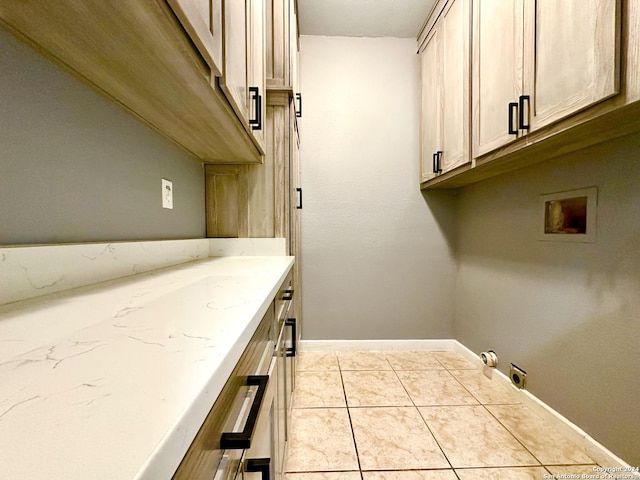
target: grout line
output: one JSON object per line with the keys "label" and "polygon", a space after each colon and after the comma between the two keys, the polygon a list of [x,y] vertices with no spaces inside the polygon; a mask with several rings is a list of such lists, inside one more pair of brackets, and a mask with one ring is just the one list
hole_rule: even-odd
{"label": "grout line", "polygon": [[407,395],[409,399],[420,416],[435,442],[438,447],[448,463],[454,474],[458,480],[460,479],[453,469],[453,467],[447,455],[435,436],[433,432],[427,422],[422,415],[418,407],[400,378],[397,373],[395,369],[393,369],[394,374]]}
{"label": "grout line", "polygon": [[342,374],[342,370],[340,365],[339,356],[338,357],[339,371],[345,402],[346,407],[350,425],[354,447],[358,464],[359,473],[360,473],[361,480],[364,480],[362,470],[357,444],[355,437],[355,433],[353,428],[353,424],[351,416],[350,411],[349,405],[344,384],[344,380]]}
{"label": "grout line", "polygon": [[504,424],[489,410],[485,404],[482,404],[482,406],[501,426],[528,452],[540,465],[544,467],[543,463],[524,443],[518,439],[514,433]]}
{"label": "grout line", "polygon": [[[540,466],[544,466],[542,462],[515,436],[504,424],[497,419],[487,407],[485,403],[479,398],[456,377],[451,371],[458,371],[461,369],[448,369],[447,367],[447,371],[454,380],[459,384],[474,398],[478,401],[478,405],[468,405],[471,406],[481,406],[515,439],[527,452],[531,454],[534,459],[538,462]],[[489,468],[487,467],[479,467],[482,468]],[[511,467],[503,467],[506,468],[513,468]],[[493,403],[488,405],[494,405]],[[509,404],[503,404],[506,405],[511,405]]]}

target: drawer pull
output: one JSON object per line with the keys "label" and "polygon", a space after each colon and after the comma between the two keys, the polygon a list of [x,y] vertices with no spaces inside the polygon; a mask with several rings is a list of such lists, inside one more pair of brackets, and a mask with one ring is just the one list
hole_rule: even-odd
{"label": "drawer pull", "polygon": [[296,99],[298,102],[298,107],[296,110],[296,117],[300,118],[301,116],[302,118],[302,98],[300,93],[296,93]]}
{"label": "drawer pull", "polygon": [[259,92],[259,87],[249,87],[249,91],[252,96],[251,100],[255,100],[255,111],[256,117],[249,120],[252,130],[262,130],[262,97]]}
{"label": "drawer pull", "polygon": [[297,328],[297,322],[295,318],[289,318],[285,321],[285,325],[292,327],[292,347],[286,349],[286,357],[295,357],[297,348],[296,346]]}
{"label": "drawer pull", "polygon": [[270,480],[270,458],[258,458],[254,459],[250,459],[246,460],[245,467],[245,472],[259,472],[262,476],[262,480]]}
{"label": "drawer pull", "polygon": [[294,289],[292,288],[287,288],[282,298],[282,300],[289,301],[293,299]]}
{"label": "drawer pull", "polygon": [[259,386],[255,396],[244,428],[242,432],[226,432],[221,434],[220,445],[221,449],[246,449],[250,447],[256,424],[269,379],[269,375],[255,375],[247,377],[246,386]]}
{"label": "drawer pull", "polygon": [[508,112],[509,117],[508,124],[508,132],[511,136],[511,134],[516,135],[518,134],[518,130],[514,127],[514,112],[518,107],[518,103],[512,102],[513,103],[509,103]]}
{"label": "drawer pull", "polygon": [[296,209],[302,209],[302,188],[298,188],[300,187],[296,188],[296,192],[298,193],[298,204],[296,205]]}
{"label": "drawer pull", "polygon": [[519,98],[519,128],[527,130],[531,128],[530,127],[529,122],[525,123],[525,115],[524,102],[526,101],[529,107],[530,95],[521,95]]}

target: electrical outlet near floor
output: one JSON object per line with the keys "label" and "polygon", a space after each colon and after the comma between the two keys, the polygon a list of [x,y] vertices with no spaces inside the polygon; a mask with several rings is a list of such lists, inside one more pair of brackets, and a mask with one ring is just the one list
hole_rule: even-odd
{"label": "electrical outlet near floor", "polygon": [[173,209],[173,192],[172,181],[162,178],[162,207],[168,209]]}
{"label": "electrical outlet near floor", "polygon": [[511,366],[509,375],[511,380],[512,384],[516,386],[517,388],[522,389],[525,387],[526,372],[517,366],[512,363]]}

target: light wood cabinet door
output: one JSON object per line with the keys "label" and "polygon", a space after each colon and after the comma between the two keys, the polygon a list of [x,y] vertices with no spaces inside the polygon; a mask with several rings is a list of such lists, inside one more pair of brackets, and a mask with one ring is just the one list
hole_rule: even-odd
{"label": "light wood cabinet door", "polygon": [[470,43],[470,0],[455,0],[448,5],[443,13],[440,26],[442,84],[440,89],[442,97],[442,144],[441,169],[445,173],[470,161],[469,123],[470,119],[469,109],[470,97],[469,47]]}
{"label": "light wood cabinet door", "polygon": [[220,85],[233,109],[243,124],[246,130],[251,134],[255,144],[263,155],[265,151],[264,118],[265,102],[265,59],[264,55],[265,35],[265,14],[263,0],[225,0],[224,7],[224,67],[223,74],[219,81]]}
{"label": "light wood cabinet door", "polygon": [[266,0],[266,35],[267,39],[266,48],[266,74],[268,87],[278,87],[289,85],[289,8],[290,0]]}
{"label": "light wood cabinet door", "polygon": [[282,89],[292,89],[294,93],[299,92],[298,69],[298,35],[297,4],[296,0],[266,0],[266,29],[267,33],[266,56],[266,65],[267,87],[275,90]]}
{"label": "light wood cabinet door", "polygon": [[263,0],[248,0],[248,24],[247,28],[248,56],[248,87],[254,90],[249,100],[254,104],[249,106],[252,123],[250,122],[252,133],[262,151],[265,151],[265,139],[266,83],[265,47],[266,43],[265,33],[266,13]]}
{"label": "light wood cabinet door", "polygon": [[421,182],[428,180],[436,175],[434,157],[441,149],[441,120],[442,110],[440,88],[441,83],[440,52],[440,36],[439,29],[435,29],[427,38],[424,48],[420,53],[421,67]]}
{"label": "light wood cabinet door", "polygon": [[470,0],[454,0],[447,2],[440,14],[437,22],[426,36],[421,53],[422,84],[421,139],[421,181],[423,182],[470,162],[470,21]]}
{"label": "light wood cabinet door", "polygon": [[206,165],[205,170],[206,194],[206,217],[207,237],[238,238],[248,238],[250,220],[248,213],[249,198],[248,167],[241,165],[237,166],[231,165]]}
{"label": "light wood cabinet door", "polygon": [[297,0],[289,0],[289,39],[290,43],[289,50],[289,64],[290,84],[293,88],[294,93],[300,93],[298,64],[299,62],[298,27]]}
{"label": "light wood cabinet door", "polygon": [[223,74],[220,80],[220,85],[232,107],[246,128],[249,121],[249,100],[247,68],[247,0],[225,0],[224,7],[224,65]]}
{"label": "light wood cabinet door", "polygon": [[617,94],[619,89],[620,0],[526,0],[525,19],[525,83],[524,92],[530,97],[528,114],[531,130],[535,130]]}
{"label": "light wood cabinet door", "polygon": [[168,0],[169,4],[198,50],[209,66],[213,76],[221,76],[223,69],[223,33],[222,24],[223,20],[222,5],[222,0]]}
{"label": "light wood cabinet door", "polygon": [[[517,103],[522,94],[523,76],[523,15],[524,9],[523,0],[474,0],[473,7],[474,36],[473,75],[473,156],[477,157],[516,139],[521,134],[517,129],[517,108],[510,108],[510,104]],[[516,130],[514,135],[509,129],[510,118]]]}

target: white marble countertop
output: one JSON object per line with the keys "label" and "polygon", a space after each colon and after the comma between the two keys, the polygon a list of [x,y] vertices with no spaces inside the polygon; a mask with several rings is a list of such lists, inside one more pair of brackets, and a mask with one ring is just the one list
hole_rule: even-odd
{"label": "white marble countertop", "polygon": [[293,257],[242,257],[211,258],[35,299],[0,306],[0,479],[94,480],[169,479],[174,472],[292,265]]}

